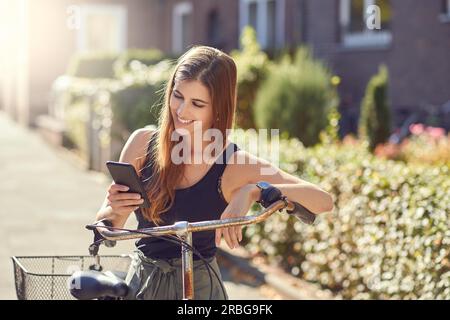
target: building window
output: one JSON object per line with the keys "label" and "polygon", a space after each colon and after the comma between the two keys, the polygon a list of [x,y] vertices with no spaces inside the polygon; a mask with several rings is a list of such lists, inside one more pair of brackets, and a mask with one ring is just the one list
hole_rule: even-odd
{"label": "building window", "polygon": [[268,1],[267,4],[267,47],[271,48],[275,48],[276,46],[276,6],[275,1]]}
{"label": "building window", "polygon": [[441,0],[442,2],[442,10],[440,16],[441,21],[446,23],[450,22],[450,0]]}
{"label": "building window", "polygon": [[391,28],[391,21],[392,13],[390,0],[340,0],[340,7],[341,41],[345,47],[367,47],[373,46],[377,47],[381,46],[383,47],[389,45],[392,39]]}
{"label": "building window", "polygon": [[245,26],[252,26],[256,32],[258,41],[262,48],[266,49],[283,47],[284,43],[284,26],[285,4],[285,0],[240,0],[240,29],[241,33]]}
{"label": "building window", "polygon": [[252,27],[256,30],[257,30],[257,13],[258,3],[256,1],[248,3],[248,18],[247,25],[251,26]]}
{"label": "building window", "polygon": [[214,9],[209,13],[208,18],[208,42],[211,46],[220,48],[222,44],[221,43],[220,27],[219,16],[218,11]]}
{"label": "building window", "polygon": [[102,51],[115,52],[119,52],[125,50],[127,45],[127,16],[126,7],[119,5],[80,5],[80,27],[77,31],[77,50],[84,52]]}
{"label": "building window", "polygon": [[306,30],[307,22],[305,18],[306,18],[306,1],[304,0],[297,0],[295,4],[294,15],[294,26],[295,26],[293,31],[294,41],[295,43],[300,44],[303,42],[306,42]]}
{"label": "building window", "polygon": [[181,53],[185,51],[189,45],[191,45],[193,41],[192,38],[192,15],[193,7],[191,2],[182,2],[175,5],[173,10],[172,41],[172,49],[174,53]]}

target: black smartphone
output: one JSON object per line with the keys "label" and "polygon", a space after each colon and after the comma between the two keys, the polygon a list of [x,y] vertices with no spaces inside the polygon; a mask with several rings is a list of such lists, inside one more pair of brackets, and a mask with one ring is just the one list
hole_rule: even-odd
{"label": "black smartphone", "polygon": [[139,193],[144,201],[139,207],[145,208],[149,208],[150,206],[149,200],[145,191],[143,184],[139,178],[134,166],[129,163],[118,162],[112,161],[107,161],[106,165],[113,179],[116,184],[124,185],[129,187],[129,190],[125,192]]}

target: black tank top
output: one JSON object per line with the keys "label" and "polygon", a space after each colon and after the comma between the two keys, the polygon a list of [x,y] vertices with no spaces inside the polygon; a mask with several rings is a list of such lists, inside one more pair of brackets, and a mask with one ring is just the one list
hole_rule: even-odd
{"label": "black tank top", "polygon": [[[220,185],[220,180],[230,157],[239,147],[235,144],[230,142],[225,151],[222,152],[206,174],[196,183],[190,187],[175,190],[175,198],[172,207],[161,215],[163,222],[159,225],[167,225],[175,223],[177,221],[184,221],[195,222],[199,221],[220,219],[220,216],[228,205],[221,192]],[[177,258],[181,257],[181,246],[157,237],[150,238],[142,238],[136,242],[136,247],[143,252],[145,256],[156,259],[164,259]],[[215,231],[208,231],[196,232],[192,234],[193,245],[203,256],[208,258],[214,256],[216,252],[215,237]],[[145,219],[140,208],[135,211],[138,222],[138,228],[145,228],[154,227],[156,224]],[[141,179],[144,183],[151,175],[152,167],[149,162],[148,156],[141,172]],[[148,150],[151,150],[153,139],[149,139]],[[194,255],[194,260],[199,260],[198,256]],[[152,138],[157,135],[153,133]]]}

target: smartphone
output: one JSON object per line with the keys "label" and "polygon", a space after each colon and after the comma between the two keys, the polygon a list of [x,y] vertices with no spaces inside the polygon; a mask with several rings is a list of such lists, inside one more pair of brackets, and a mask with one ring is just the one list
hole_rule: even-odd
{"label": "smartphone", "polygon": [[112,161],[107,161],[106,165],[113,179],[116,184],[124,185],[129,187],[129,190],[125,192],[139,193],[144,201],[139,207],[146,208],[150,208],[150,203],[141,180],[139,178],[134,166],[129,163],[118,162]]}

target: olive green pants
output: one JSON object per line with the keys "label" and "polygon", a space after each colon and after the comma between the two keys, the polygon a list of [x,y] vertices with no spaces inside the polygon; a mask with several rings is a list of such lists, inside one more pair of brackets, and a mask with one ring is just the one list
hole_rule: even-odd
{"label": "olive green pants", "polygon": [[[125,281],[129,285],[130,289],[127,299],[132,300],[181,300],[183,296],[182,271],[182,262],[181,258],[167,259],[152,259],[145,256],[139,249],[133,252],[129,270]],[[194,278],[194,300],[205,300],[209,299],[211,290],[210,278],[207,268],[201,260],[193,260]],[[220,279],[219,281],[211,270],[212,282],[212,300],[228,300],[228,296],[226,292],[224,297],[220,282],[223,285],[219,268],[215,257],[207,259],[210,265],[216,272]]]}

